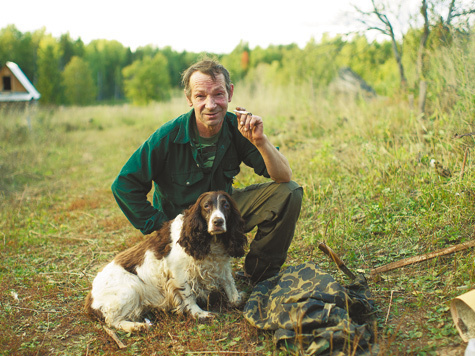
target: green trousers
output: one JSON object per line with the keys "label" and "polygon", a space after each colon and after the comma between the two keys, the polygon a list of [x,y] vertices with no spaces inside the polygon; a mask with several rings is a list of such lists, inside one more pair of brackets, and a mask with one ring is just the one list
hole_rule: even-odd
{"label": "green trousers", "polygon": [[246,222],[245,231],[249,232],[257,226],[257,232],[250,246],[250,250],[245,259],[245,272],[250,275],[252,280],[257,282],[268,278],[278,273],[287,256],[287,252],[293,237],[297,220],[300,212],[303,194],[303,189],[294,180],[287,183],[278,183],[272,182],[251,185],[242,189],[234,189],[232,195],[238,206],[243,218]]}

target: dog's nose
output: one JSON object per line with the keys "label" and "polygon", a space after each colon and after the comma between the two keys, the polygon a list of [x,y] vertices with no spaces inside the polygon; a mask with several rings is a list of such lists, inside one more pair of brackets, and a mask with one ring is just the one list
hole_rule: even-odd
{"label": "dog's nose", "polygon": [[222,227],[224,223],[224,219],[222,218],[218,218],[218,217],[213,219],[213,225],[217,227]]}

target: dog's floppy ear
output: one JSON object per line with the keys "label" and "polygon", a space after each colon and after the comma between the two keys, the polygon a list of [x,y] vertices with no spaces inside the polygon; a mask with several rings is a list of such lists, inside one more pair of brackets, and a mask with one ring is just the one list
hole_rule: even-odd
{"label": "dog's floppy ear", "polygon": [[226,245],[227,251],[231,257],[242,257],[245,253],[244,248],[247,243],[247,239],[244,233],[244,229],[245,223],[237,206],[235,202],[229,194],[223,192],[230,205],[230,212],[227,218],[226,224],[228,229],[226,233],[228,235],[228,239],[226,239]]}
{"label": "dog's floppy ear", "polygon": [[203,193],[191,207],[184,212],[184,219],[180,238],[178,241],[187,254],[196,259],[204,259],[210,252],[211,239],[209,234],[207,231],[207,225],[201,213],[201,202],[203,199],[204,195]]}

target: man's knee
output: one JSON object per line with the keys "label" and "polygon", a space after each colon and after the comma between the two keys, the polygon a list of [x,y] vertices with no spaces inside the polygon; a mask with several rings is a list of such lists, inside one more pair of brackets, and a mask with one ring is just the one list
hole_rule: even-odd
{"label": "man's knee", "polygon": [[300,209],[303,197],[303,189],[299,184],[294,181],[290,181],[286,183],[279,183],[279,194],[286,195],[287,195],[289,200],[289,204],[294,208],[298,208]]}

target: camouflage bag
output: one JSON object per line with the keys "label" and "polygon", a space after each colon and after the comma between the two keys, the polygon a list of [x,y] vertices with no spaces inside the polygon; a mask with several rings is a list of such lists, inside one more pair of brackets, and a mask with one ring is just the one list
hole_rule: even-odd
{"label": "camouflage bag", "polygon": [[312,263],[305,263],[300,265],[289,267],[278,275],[257,284],[253,290],[244,308],[244,315],[250,324],[261,329],[274,331],[274,341],[277,347],[284,347],[293,351],[301,350],[307,355],[367,355],[376,354],[377,347],[370,344],[372,337],[372,327],[363,323],[373,309],[373,302],[364,276],[359,275],[351,286],[344,287],[334,280],[332,276],[320,270]]}

